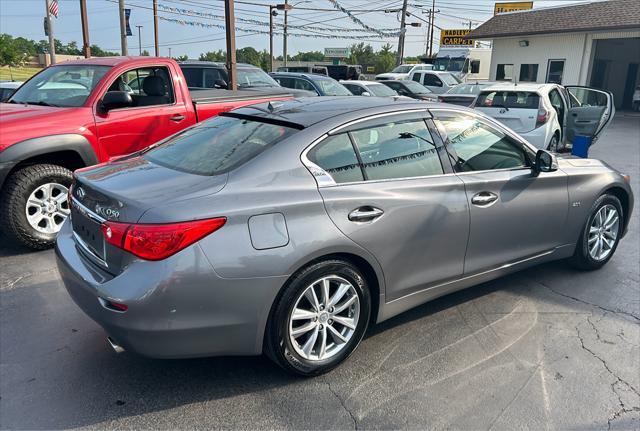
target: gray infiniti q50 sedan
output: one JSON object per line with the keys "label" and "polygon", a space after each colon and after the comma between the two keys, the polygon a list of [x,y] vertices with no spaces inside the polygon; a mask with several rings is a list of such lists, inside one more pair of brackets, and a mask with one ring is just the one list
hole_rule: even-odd
{"label": "gray infiniti q50 sedan", "polygon": [[347,358],[359,344],[368,326],[435,298],[540,262],[566,258],[582,269],[598,269],[612,257],[627,228],[634,203],[629,178],[597,160],[562,158],[534,147],[496,121],[472,110],[450,105],[381,98],[306,98],[243,108],[226,113],[173,136],[141,152],[108,163],[77,171],[70,195],[71,216],[58,235],[56,251],[60,273],[73,300],[108,333],[112,348],[160,358],[267,354],[285,369],[305,376],[327,372]]}

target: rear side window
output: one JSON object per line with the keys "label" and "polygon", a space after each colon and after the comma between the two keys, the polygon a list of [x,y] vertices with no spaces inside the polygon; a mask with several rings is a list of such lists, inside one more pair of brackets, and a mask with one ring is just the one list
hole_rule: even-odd
{"label": "rear side window", "polygon": [[310,150],[307,156],[309,160],[319,166],[331,176],[336,183],[354,182],[363,180],[362,172],[357,159],[356,153],[347,133],[342,134],[329,137],[320,144]]}
{"label": "rear side window", "polygon": [[217,175],[227,172],[240,166],[266,149],[296,132],[298,130],[286,126],[224,116],[218,116],[171,138],[160,145],[144,153],[144,158],[156,164],[177,170],[200,175]]}
{"label": "rear side window", "polygon": [[434,143],[425,123],[422,119],[413,121],[393,122],[352,132],[352,136],[359,151],[367,180],[373,180],[418,177],[432,175],[444,174]]}
{"label": "rear side window", "polygon": [[534,109],[539,109],[540,97],[537,93],[521,91],[484,91],[479,94],[475,107],[480,107],[513,108]]}

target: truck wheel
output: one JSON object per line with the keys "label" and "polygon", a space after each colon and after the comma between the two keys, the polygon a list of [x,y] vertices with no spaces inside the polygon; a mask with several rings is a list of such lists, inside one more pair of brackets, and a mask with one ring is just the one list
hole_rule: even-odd
{"label": "truck wheel", "polygon": [[39,164],[22,168],[13,173],[6,181],[0,199],[0,227],[6,236],[32,249],[46,249],[53,245],[57,234],[70,212],[67,200],[67,193],[72,181],[72,172],[60,166],[48,164]]}

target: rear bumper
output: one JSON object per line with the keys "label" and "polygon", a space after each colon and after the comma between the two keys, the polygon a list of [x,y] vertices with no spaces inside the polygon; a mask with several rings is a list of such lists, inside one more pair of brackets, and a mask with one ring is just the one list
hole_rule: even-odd
{"label": "rear bumper", "polygon": [[[136,261],[114,278],[87,260],[77,248],[71,232],[70,223],[65,223],[57,238],[56,249],[57,263],[61,277],[72,299],[88,316],[102,326],[111,338],[126,350],[146,356],[160,358],[178,358],[225,355],[256,355],[261,353],[264,330],[271,306],[286,277],[274,277],[255,279],[223,279],[216,274],[197,244],[192,246],[165,260],[157,262]],[[105,308],[98,298],[126,304],[129,308],[124,313]]]}

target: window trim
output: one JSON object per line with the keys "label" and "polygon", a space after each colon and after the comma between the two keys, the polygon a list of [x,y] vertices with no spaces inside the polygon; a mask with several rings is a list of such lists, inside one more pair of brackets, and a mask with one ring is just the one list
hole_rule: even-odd
{"label": "window trim", "polygon": [[[433,120],[431,110],[427,108],[415,108],[412,109],[375,114],[349,121],[330,130],[314,140],[303,150],[300,156],[301,162],[309,171],[316,181],[318,188],[347,186],[371,183],[394,181],[420,180],[456,175],[450,164],[445,164],[440,150],[444,148],[445,145],[441,136],[433,136],[434,130],[430,127],[429,120]],[[422,119],[425,123],[425,127],[427,128],[434,139],[434,144],[438,158],[444,174],[427,175],[397,178],[367,180],[366,174],[361,163],[361,170],[365,179],[361,181],[338,183],[324,169],[313,162],[308,158],[308,154],[315,146],[319,145],[327,138],[339,134],[339,131],[356,124],[380,118],[408,113],[426,112],[426,115]],[[362,162],[354,140],[350,136],[350,131],[345,131],[342,133],[347,133],[354,147],[357,159]]]}
{"label": "window trim", "polygon": [[135,70],[143,69],[166,68],[169,78],[169,84],[173,97],[173,103],[167,104],[153,105],[117,108],[109,111],[110,112],[120,112],[130,110],[137,110],[157,107],[160,106],[177,106],[178,103],[176,95],[175,87],[173,84],[174,77],[169,66],[165,64],[160,64],[156,65],[151,65],[140,67],[136,67],[129,69],[117,74],[115,78],[108,83],[105,90],[100,98],[96,100],[94,108],[99,114],[99,107],[101,102],[111,86],[122,75]]}

